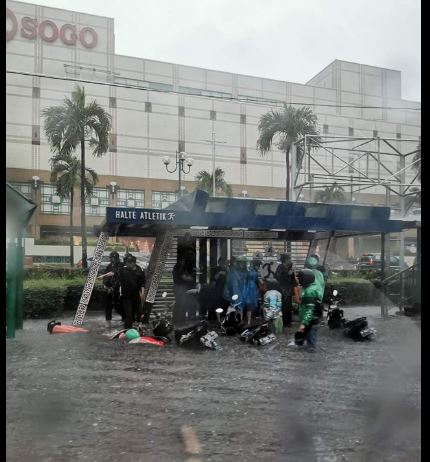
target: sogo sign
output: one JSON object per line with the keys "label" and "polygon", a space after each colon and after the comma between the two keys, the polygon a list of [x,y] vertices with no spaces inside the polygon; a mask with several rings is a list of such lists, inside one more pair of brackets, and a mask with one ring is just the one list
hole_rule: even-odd
{"label": "sogo sign", "polygon": [[[22,37],[30,40],[35,39],[39,36],[43,40],[50,43],[55,41],[59,38],[66,45],[76,46],[78,40],[86,48],[94,48],[97,44],[97,32],[92,28],[88,27],[84,27],[78,31],[75,25],[65,24],[60,27],[51,20],[44,20],[39,24],[37,19],[25,16],[21,20],[20,27],[20,33]],[[18,31],[18,21],[14,13],[8,8],[6,8],[6,19],[10,21],[9,29],[6,29],[6,41],[12,40],[16,35]]]}

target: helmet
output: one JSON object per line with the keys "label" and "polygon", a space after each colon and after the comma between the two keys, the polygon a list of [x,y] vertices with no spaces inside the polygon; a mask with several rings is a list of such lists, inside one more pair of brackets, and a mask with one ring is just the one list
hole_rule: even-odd
{"label": "helmet", "polygon": [[114,259],[119,260],[120,257],[118,252],[116,251],[112,251],[111,253],[110,251],[109,258],[116,258]]}
{"label": "helmet", "polygon": [[280,259],[281,263],[283,263],[287,261],[291,261],[291,255],[289,254],[285,254],[285,253],[280,255]]}
{"label": "helmet", "polygon": [[131,262],[133,263],[134,261],[134,257],[130,254],[129,253],[124,255],[124,260],[123,258],[124,263]]}
{"label": "helmet", "polygon": [[310,256],[306,259],[305,264],[305,268],[316,269],[318,265],[318,259],[313,256]]}
{"label": "helmet", "polygon": [[125,334],[124,339],[127,343],[134,339],[139,338],[140,336],[139,332],[135,329],[129,329]]}
{"label": "helmet", "polygon": [[247,262],[247,257],[245,255],[241,255],[241,256],[236,257],[236,262]]}
{"label": "helmet", "polygon": [[315,281],[315,276],[311,269],[303,269],[301,270],[300,270],[297,276],[300,284],[303,288],[311,284]]}

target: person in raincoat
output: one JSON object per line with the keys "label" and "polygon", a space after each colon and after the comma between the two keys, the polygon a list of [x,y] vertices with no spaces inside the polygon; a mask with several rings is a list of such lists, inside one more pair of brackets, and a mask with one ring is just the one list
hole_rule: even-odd
{"label": "person in raincoat", "polygon": [[317,331],[317,327],[319,323],[319,318],[315,314],[315,308],[317,303],[320,302],[320,286],[316,283],[314,272],[310,269],[307,268],[300,270],[297,276],[301,287],[300,293],[299,316],[299,320],[300,324],[298,329],[298,333],[303,334],[308,346],[312,347],[316,347]]}
{"label": "person in raincoat", "polygon": [[315,284],[319,287],[319,291],[320,299],[322,302],[325,288],[325,280],[323,272],[319,269],[319,260],[316,255],[312,255],[307,258],[305,262],[304,267],[311,270],[315,277]]}
{"label": "person in raincoat", "polygon": [[281,289],[279,283],[274,279],[270,279],[266,281],[267,290],[265,293],[263,299],[263,309],[264,319],[269,322],[270,328],[273,334],[279,335],[283,332],[282,309],[282,296],[280,291]]}
{"label": "person in raincoat", "polygon": [[256,311],[257,305],[255,285],[256,283],[251,273],[247,268],[247,260],[245,256],[238,256],[235,265],[230,267],[229,271],[227,272],[223,295],[226,301],[232,302],[232,295],[237,295],[237,309],[239,310],[241,319],[243,322],[244,314],[246,314],[247,321],[247,325],[251,325],[251,313]]}

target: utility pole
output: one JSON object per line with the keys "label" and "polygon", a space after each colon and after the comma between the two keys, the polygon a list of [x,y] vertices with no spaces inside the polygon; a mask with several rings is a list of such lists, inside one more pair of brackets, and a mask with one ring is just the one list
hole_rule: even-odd
{"label": "utility pole", "polygon": [[215,138],[215,131],[212,131],[212,139],[210,140],[202,140],[209,143],[211,143],[212,147],[212,196],[215,197],[216,195],[216,187],[215,168],[216,170],[215,163],[215,147],[217,143],[220,144],[226,144],[226,142],[220,141],[216,141]]}

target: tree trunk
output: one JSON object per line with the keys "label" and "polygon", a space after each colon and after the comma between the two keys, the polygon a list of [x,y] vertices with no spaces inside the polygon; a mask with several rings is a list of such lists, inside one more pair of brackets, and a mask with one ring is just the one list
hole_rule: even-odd
{"label": "tree trunk", "polygon": [[74,195],[74,191],[72,188],[70,196],[70,222],[69,220],[70,227],[69,231],[70,235],[70,265],[73,269],[74,265],[74,251],[73,230],[73,215]]}
{"label": "tree trunk", "polygon": [[288,146],[286,153],[286,198],[287,202],[289,200],[290,180],[290,149]]}
{"label": "tree trunk", "polygon": [[86,226],[85,203],[85,141],[83,136],[81,142],[81,186],[81,195],[81,226],[82,264],[82,268],[87,268],[87,243]]}

